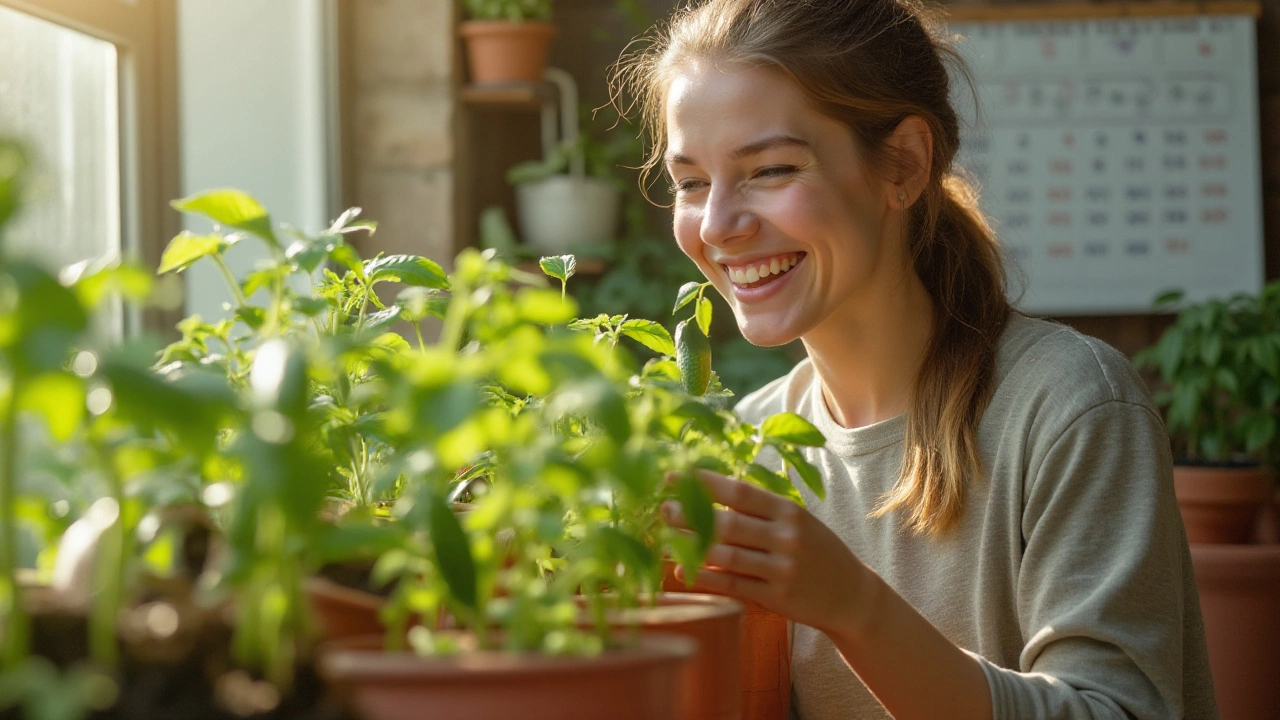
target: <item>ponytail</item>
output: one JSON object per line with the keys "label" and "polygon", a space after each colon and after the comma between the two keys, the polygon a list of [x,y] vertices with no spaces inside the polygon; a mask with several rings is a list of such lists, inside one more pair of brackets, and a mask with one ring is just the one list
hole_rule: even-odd
{"label": "ponytail", "polygon": [[967,486],[982,474],[982,465],[977,438],[977,425],[989,402],[994,383],[995,359],[998,340],[1009,316],[1001,254],[994,233],[978,209],[976,193],[962,177],[947,174],[918,206],[912,249],[915,269],[932,298],[936,324],[914,389],[900,477],[873,514],[877,517],[901,508],[906,514],[905,523],[917,532],[938,536],[954,528],[961,517]]}

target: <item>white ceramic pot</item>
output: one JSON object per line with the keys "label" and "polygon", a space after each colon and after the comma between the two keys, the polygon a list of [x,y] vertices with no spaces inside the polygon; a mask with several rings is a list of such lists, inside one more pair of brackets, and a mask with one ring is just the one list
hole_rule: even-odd
{"label": "white ceramic pot", "polygon": [[616,186],[609,182],[593,178],[559,175],[516,187],[518,219],[523,242],[545,253],[559,254],[581,250],[586,246],[598,248],[612,243],[616,237],[619,217],[619,194]]}

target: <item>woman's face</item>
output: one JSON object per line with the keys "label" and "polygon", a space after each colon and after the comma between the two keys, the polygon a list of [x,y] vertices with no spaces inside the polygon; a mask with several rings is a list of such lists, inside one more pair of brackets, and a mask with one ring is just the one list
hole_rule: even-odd
{"label": "woman's face", "polygon": [[765,68],[723,68],[697,62],[676,76],[669,88],[665,107],[669,141],[665,165],[675,185],[674,230],[679,245],[727,300],[747,341],[763,346],[781,345],[806,335],[850,312],[856,313],[887,282],[901,277],[903,250],[895,217],[899,209],[897,188],[875,179],[849,128],[814,109],[796,84],[776,70]]}

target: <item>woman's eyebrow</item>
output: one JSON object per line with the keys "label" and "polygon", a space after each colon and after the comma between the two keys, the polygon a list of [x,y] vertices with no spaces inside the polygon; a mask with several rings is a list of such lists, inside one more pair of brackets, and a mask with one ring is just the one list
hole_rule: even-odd
{"label": "woman's eyebrow", "polygon": [[[791,146],[809,149],[812,145],[807,141],[793,136],[783,135],[776,135],[767,137],[740,147],[731,152],[731,159],[738,160],[779,147]],[[698,164],[691,158],[682,154],[669,152],[664,157],[667,166],[678,165],[694,166]]]}

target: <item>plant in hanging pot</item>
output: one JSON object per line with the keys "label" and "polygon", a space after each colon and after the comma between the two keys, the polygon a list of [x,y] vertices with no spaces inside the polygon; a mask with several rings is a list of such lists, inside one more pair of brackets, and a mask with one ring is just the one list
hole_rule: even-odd
{"label": "plant in hanging pot", "polygon": [[550,22],[552,14],[552,0],[465,0],[464,6],[469,19],[461,24],[459,32],[465,41],[471,81],[477,84],[519,82],[541,82],[546,66],[549,43],[556,30]]}
{"label": "plant in hanging pot", "polygon": [[593,116],[588,108],[579,108],[576,84],[568,73],[551,67],[545,77],[559,88],[559,108],[549,103],[543,109],[543,159],[518,164],[508,170],[506,180],[515,187],[519,230],[524,243],[540,254],[574,253],[585,256],[603,256],[611,252],[619,227],[622,182],[616,171],[624,159],[639,156],[635,138],[614,132],[608,141],[600,141],[580,129],[583,117]]}
{"label": "plant in hanging pot", "polygon": [[1280,455],[1280,282],[1271,282],[1258,294],[1243,294],[1181,306],[1182,292],[1169,292],[1156,299],[1156,308],[1179,311],[1174,323],[1153,346],[1136,355],[1135,364],[1158,371],[1164,386],[1154,397],[1163,408],[1175,455],[1175,489],[1191,543],[1242,543],[1251,540],[1261,507],[1272,497],[1276,464]]}

